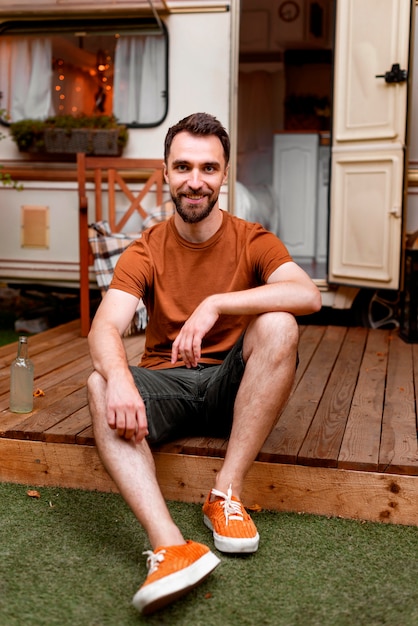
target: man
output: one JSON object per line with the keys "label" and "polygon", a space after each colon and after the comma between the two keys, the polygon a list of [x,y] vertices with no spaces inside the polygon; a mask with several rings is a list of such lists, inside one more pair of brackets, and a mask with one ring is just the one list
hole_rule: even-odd
{"label": "man", "polygon": [[[147,561],[149,572],[146,581],[134,596],[133,604],[144,613],[152,613],[197,585],[219,564],[219,558],[204,545],[185,540],[170,515],[158,485],[150,444],[191,434],[230,435],[224,464],[215,478],[215,485],[203,506],[204,522],[212,530],[216,549],[228,553],[249,553],[257,551],[260,535],[239,499],[245,476],[277,420],[291,389],[296,365],[298,337],[295,315],[303,315],[320,310],[320,293],[305,272],[293,262],[282,242],[259,225],[245,222],[220,209],[217,197],[227,178],[230,146],[227,132],[213,116],[197,112],[170,128],[165,139],[164,173],[176,210],[171,219],[150,229],[124,252],[115,270],[112,284],[97,312],[88,338],[95,371],[88,380],[89,400],[97,446],[104,465],[148,535],[152,547]],[[128,367],[121,337],[143,297],[150,318],[146,331],[146,345],[140,367]]]}

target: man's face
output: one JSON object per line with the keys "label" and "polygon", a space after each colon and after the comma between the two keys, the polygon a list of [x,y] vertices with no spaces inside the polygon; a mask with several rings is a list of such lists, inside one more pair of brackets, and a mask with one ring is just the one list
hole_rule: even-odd
{"label": "man's face", "polygon": [[165,178],[169,185],[171,195],[177,211],[184,222],[191,224],[201,222],[210,214],[217,202],[221,186],[226,182],[228,168],[225,161],[223,147],[219,139],[215,135],[203,136],[196,136],[184,131],[174,137],[165,167]]}

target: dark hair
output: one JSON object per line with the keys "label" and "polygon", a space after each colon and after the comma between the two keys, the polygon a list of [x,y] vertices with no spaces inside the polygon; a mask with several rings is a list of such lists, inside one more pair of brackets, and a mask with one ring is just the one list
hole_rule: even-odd
{"label": "dark hair", "polygon": [[197,136],[203,136],[214,135],[218,137],[223,147],[226,164],[228,164],[230,156],[230,140],[227,132],[220,122],[212,115],[205,113],[194,113],[183,119],[169,129],[166,136],[164,146],[164,160],[167,161],[173,139],[179,133],[184,131]]}

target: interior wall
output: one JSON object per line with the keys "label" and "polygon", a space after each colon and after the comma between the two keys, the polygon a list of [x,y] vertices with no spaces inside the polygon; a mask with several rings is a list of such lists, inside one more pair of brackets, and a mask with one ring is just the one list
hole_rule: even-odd
{"label": "interior wall", "polygon": [[285,82],[283,68],[273,72],[263,69],[259,69],[255,71],[241,71],[239,81],[238,124],[238,179],[247,184],[270,184],[272,180],[271,162],[274,133],[283,128],[284,120],[284,110],[283,105],[285,94]]}

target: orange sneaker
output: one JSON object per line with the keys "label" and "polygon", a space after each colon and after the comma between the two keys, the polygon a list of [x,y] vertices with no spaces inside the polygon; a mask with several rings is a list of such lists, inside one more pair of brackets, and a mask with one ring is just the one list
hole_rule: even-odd
{"label": "orange sneaker", "polygon": [[[234,496],[232,496],[232,487],[230,486],[226,495],[216,489],[212,489],[203,506],[204,522],[213,532],[214,542],[217,549],[222,552],[233,553],[251,553],[257,551],[259,542],[259,536],[256,526],[240,501]],[[216,496],[215,500],[211,501],[211,495]]]}
{"label": "orange sneaker", "polygon": [[132,602],[135,607],[144,614],[149,614],[167,605],[185,594],[204,580],[215,568],[220,562],[219,558],[204,545],[188,540],[185,544],[157,548],[154,552],[150,551],[143,552],[147,555],[148,576],[145,582],[135,595]]}

